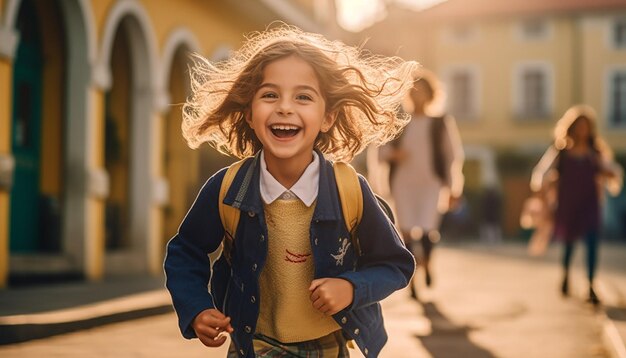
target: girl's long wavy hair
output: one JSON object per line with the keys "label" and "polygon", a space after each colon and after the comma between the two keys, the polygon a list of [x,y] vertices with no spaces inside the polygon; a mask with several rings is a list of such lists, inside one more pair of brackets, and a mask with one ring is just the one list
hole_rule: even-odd
{"label": "girl's long wavy hair", "polygon": [[380,145],[394,138],[411,117],[398,111],[402,99],[413,84],[412,74],[419,65],[413,61],[404,61],[397,57],[383,57],[366,53],[360,48],[348,46],[338,41],[330,41],[318,34],[306,33],[293,26],[283,25],[276,28],[254,33],[248,37],[242,48],[225,61],[213,63],[196,54],[195,62],[190,70],[192,94],[183,107],[182,133],[191,148],[196,148],[205,141],[224,154],[233,155],[240,158],[252,155],[263,147],[246,121],[254,94],[263,81],[264,69],[270,62],[293,55],[300,57],[312,66],[319,80],[320,88],[326,104],[326,113],[335,115],[336,120],[329,131],[318,135],[315,146],[331,159],[349,161],[371,143]]}
{"label": "girl's long wavy hair", "polygon": [[590,129],[589,144],[591,148],[599,154],[604,159],[609,160],[613,158],[613,153],[610,148],[599,135],[597,129],[597,115],[594,109],[588,105],[581,104],[570,107],[558,121],[555,126],[554,135],[555,140],[553,145],[559,150],[570,149],[574,145],[572,134],[574,124],[579,120],[587,120]]}

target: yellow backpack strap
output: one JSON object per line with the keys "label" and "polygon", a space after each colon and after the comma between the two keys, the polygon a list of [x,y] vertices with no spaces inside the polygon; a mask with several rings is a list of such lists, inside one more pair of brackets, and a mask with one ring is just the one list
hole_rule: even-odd
{"label": "yellow backpack strap", "polygon": [[360,183],[355,169],[349,164],[342,162],[335,162],[333,166],[344,219],[346,226],[349,230],[352,243],[358,256],[362,254],[356,232],[357,227],[361,220],[363,212],[363,198]]}
{"label": "yellow backpack strap", "polygon": [[218,198],[218,205],[220,218],[225,231],[223,245],[224,243],[223,253],[229,262],[230,260],[230,253],[240,217],[240,210],[231,206],[224,204],[224,199],[238,171],[247,158],[246,158],[232,164],[227,170],[222,181]]}

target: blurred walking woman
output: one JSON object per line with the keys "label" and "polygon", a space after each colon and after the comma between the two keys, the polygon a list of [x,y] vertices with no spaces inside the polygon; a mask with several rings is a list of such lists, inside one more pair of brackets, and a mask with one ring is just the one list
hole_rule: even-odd
{"label": "blurred walking woman", "polygon": [[596,127],[596,114],[591,107],[584,105],[576,105],[567,110],[561,119],[557,122],[554,133],[555,141],[548,149],[533,171],[531,181],[533,191],[546,193],[555,190],[554,229],[554,237],[564,244],[563,261],[564,274],[561,289],[563,295],[569,295],[569,269],[575,242],[579,239],[584,239],[586,246],[589,287],[589,301],[595,305],[600,302],[593,288],[593,282],[597,265],[597,256],[601,218],[601,205],[603,194],[603,187],[607,188],[610,194],[617,195],[621,189],[623,171],[613,160],[612,151],[598,135]]}
{"label": "blurred walking woman", "polygon": [[[398,218],[398,225],[405,241],[415,254],[419,267],[423,268],[426,285],[430,287],[432,280],[430,266],[431,257],[435,244],[440,240],[439,227],[443,213],[456,207],[463,191],[464,177],[462,171],[464,155],[460,137],[454,118],[449,115],[441,115],[440,107],[444,94],[434,73],[421,69],[414,74],[415,82],[404,105],[404,110],[411,114],[411,120],[402,133],[396,140],[380,148],[379,156],[381,160],[390,164],[389,183]],[[417,298],[415,286],[410,284],[412,298]]]}

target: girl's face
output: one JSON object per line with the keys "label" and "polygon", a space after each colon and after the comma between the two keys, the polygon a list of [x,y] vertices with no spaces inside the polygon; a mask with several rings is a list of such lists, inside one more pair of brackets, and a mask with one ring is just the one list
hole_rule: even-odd
{"label": "girl's face", "polygon": [[591,131],[590,124],[588,119],[584,117],[580,117],[576,119],[572,125],[571,132],[572,139],[576,142],[580,142],[587,141],[591,135]]}
{"label": "girl's face", "polygon": [[263,147],[268,167],[281,162],[294,160],[298,163],[310,163],[315,142],[319,133],[328,131],[334,121],[334,116],[326,114],[326,104],[321,92],[318,79],[313,69],[306,61],[294,55],[272,61],[267,64],[264,69],[262,82],[253,97],[251,107],[251,112],[247,117],[247,121],[260,141]]}

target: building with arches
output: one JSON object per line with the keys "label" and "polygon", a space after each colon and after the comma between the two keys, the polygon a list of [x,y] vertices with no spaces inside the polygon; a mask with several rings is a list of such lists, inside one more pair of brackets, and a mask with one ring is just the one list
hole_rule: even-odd
{"label": "building with arches", "polygon": [[243,34],[264,28],[273,21],[281,20],[309,31],[323,32],[331,28],[329,12],[333,9],[330,1],[249,0],[216,2],[143,0],[0,0],[0,288],[9,285],[11,280],[40,275],[69,275],[95,280],[111,275],[161,273],[165,240],[173,235],[199,187],[209,175],[227,161],[208,150],[190,151],[180,135],[181,106],[188,92],[187,68],[191,51],[215,60],[228,56],[229,50],[240,46]]}

